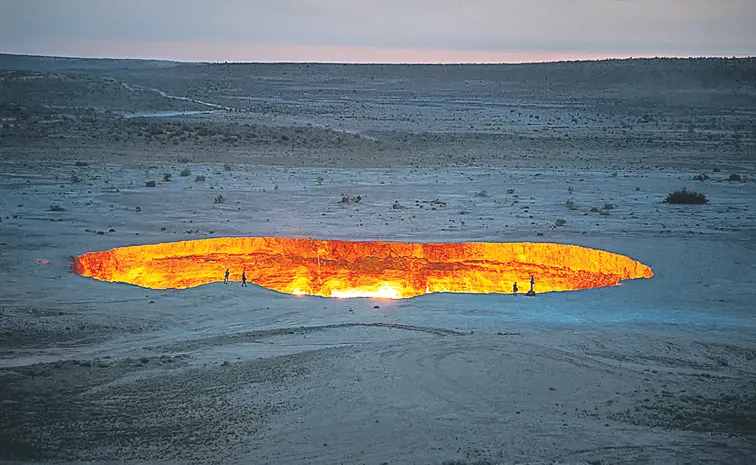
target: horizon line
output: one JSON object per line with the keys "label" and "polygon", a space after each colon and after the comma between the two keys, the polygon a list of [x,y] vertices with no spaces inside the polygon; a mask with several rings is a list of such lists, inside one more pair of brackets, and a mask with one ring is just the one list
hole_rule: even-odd
{"label": "horizon line", "polygon": [[180,64],[218,64],[233,65],[256,64],[277,64],[281,65],[290,64],[345,65],[410,65],[447,66],[470,65],[525,65],[571,63],[590,63],[608,61],[657,60],[686,60],[709,59],[743,60],[754,59],[756,55],[663,55],[613,56],[609,55],[599,58],[582,58],[535,61],[503,61],[499,62],[489,61],[463,61],[457,62],[435,61],[410,61],[406,62],[394,61],[339,61],[297,60],[238,60],[192,60],[134,56],[111,56],[93,55],[26,53],[6,52],[0,51],[0,55],[22,57],[81,60],[107,60],[164,62]]}

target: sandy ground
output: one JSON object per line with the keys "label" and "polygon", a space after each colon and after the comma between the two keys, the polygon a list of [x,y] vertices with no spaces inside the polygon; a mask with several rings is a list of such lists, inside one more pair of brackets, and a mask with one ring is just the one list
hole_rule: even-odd
{"label": "sandy ground", "polygon": [[[752,463],[756,452],[756,291],[756,89],[754,60],[647,60],[498,67],[476,66],[192,65],[164,63],[0,57],[0,461],[7,463],[570,463]],[[183,291],[158,291],[91,280],[70,274],[70,256],[125,245],[222,236],[263,236],[422,241],[545,241],[576,244],[626,254],[653,267],[656,277],[608,289],[539,295],[535,300],[504,295],[431,295],[399,301],[294,297],[251,286],[213,284]],[[665,194],[683,187],[705,193],[711,202],[702,206],[664,205]],[[362,196],[359,204],[339,204],[342,195]]]}

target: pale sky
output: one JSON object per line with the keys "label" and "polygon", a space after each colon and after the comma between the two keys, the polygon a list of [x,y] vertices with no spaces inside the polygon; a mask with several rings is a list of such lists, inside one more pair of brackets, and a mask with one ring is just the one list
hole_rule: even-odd
{"label": "pale sky", "polygon": [[655,56],[756,56],[756,0],[244,0],[0,0],[0,53],[96,57],[156,58],[190,61],[315,61],[338,62],[511,62]]}

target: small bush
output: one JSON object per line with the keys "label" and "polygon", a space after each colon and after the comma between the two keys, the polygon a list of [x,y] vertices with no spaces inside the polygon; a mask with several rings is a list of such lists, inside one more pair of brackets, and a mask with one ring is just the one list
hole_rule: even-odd
{"label": "small bush", "polygon": [[56,212],[60,212],[65,211],[65,209],[59,205],[50,205],[50,211]]}
{"label": "small bush", "polygon": [[232,169],[231,170],[231,165],[227,163],[225,163],[224,166],[224,170],[227,171],[231,171]]}
{"label": "small bush", "polygon": [[316,181],[318,185],[322,185],[324,181],[324,178],[320,176],[319,175],[316,179]]}
{"label": "small bush", "polygon": [[204,175],[199,175],[195,177],[195,182],[204,182],[206,179]]}
{"label": "small bush", "polygon": [[739,174],[731,173],[727,180],[730,182],[740,182],[742,181],[742,177]]}
{"label": "small bush", "polygon": [[214,203],[216,204],[220,204],[224,203],[226,199],[221,195],[218,195],[215,199]]}
{"label": "small bush", "polygon": [[340,202],[339,203],[343,204],[354,203],[358,203],[363,199],[359,195],[355,197],[350,197],[347,195],[342,194],[342,197]]}
{"label": "small bush", "polygon": [[598,213],[600,212],[599,208],[595,207],[592,207],[590,210],[590,212],[594,213]]}
{"label": "small bush", "polygon": [[704,174],[700,174],[693,177],[693,180],[702,181],[709,180],[710,178],[708,175]]}
{"label": "small bush", "polygon": [[664,203],[677,204],[704,204],[708,202],[704,194],[700,194],[692,191],[688,191],[684,188],[681,190],[670,193],[664,201]]}
{"label": "small bush", "polygon": [[506,190],[506,193],[512,195],[510,194],[514,194],[515,191],[516,190],[511,188]]}
{"label": "small bush", "polygon": [[721,169],[717,167],[715,167],[714,169],[713,167],[713,172],[716,173],[717,173],[721,172]]}
{"label": "small bush", "polygon": [[562,218],[557,218],[555,222],[555,226],[563,226],[566,224],[566,220],[565,220]]}
{"label": "small bush", "polygon": [[488,197],[488,192],[485,190],[481,190],[477,192],[476,192],[475,196],[478,197]]}
{"label": "small bush", "polygon": [[146,182],[146,187],[156,187],[156,182],[151,180]]}
{"label": "small bush", "polygon": [[604,210],[612,210],[616,208],[616,206],[612,204],[608,203],[601,208]]}
{"label": "small bush", "polygon": [[568,209],[572,210],[576,210],[577,208],[576,204],[575,204],[574,200],[571,199],[567,201],[565,205]]}
{"label": "small bush", "polygon": [[189,168],[185,168],[180,172],[180,176],[183,177],[187,177],[191,175],[191,172]]}
{"label": "small bush", "polygon": [[163,181],[168,182],[171,180],[171,173],[165,173],[163,177]]}
{"label": "small bush", "polygon": [[82,181],[80,177],[74,174],[73,174],[70,179],[71,182],[74,183],[79,183]]}

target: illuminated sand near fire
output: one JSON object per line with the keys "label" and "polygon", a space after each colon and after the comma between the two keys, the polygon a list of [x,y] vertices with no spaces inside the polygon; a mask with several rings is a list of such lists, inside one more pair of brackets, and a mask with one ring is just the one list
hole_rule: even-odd
{"label": "illuminated sand near fire", "polygon": [[232,280],[239,280],[244,270],[248,281],[273,290],[296,295],[315,295],[329,297],[359,297],[408,298],[435,292],[466,293],[510,293],[516,281],[522,293],[526,292],[531,274],[537,278],[537,292],[566,291],[615,286],[623,280],[653,277],[651,268],[626,256],[580,246],[546,243],[501,243],[479,242],[449,243],[366,242],[259,237],[242,238],[217,238],[126,247],[84,254],[75,258],[72,265],[74,273],[109,282],[122,282],[155,289],[182,289],[222,281],[226,269],[230,269]]}

